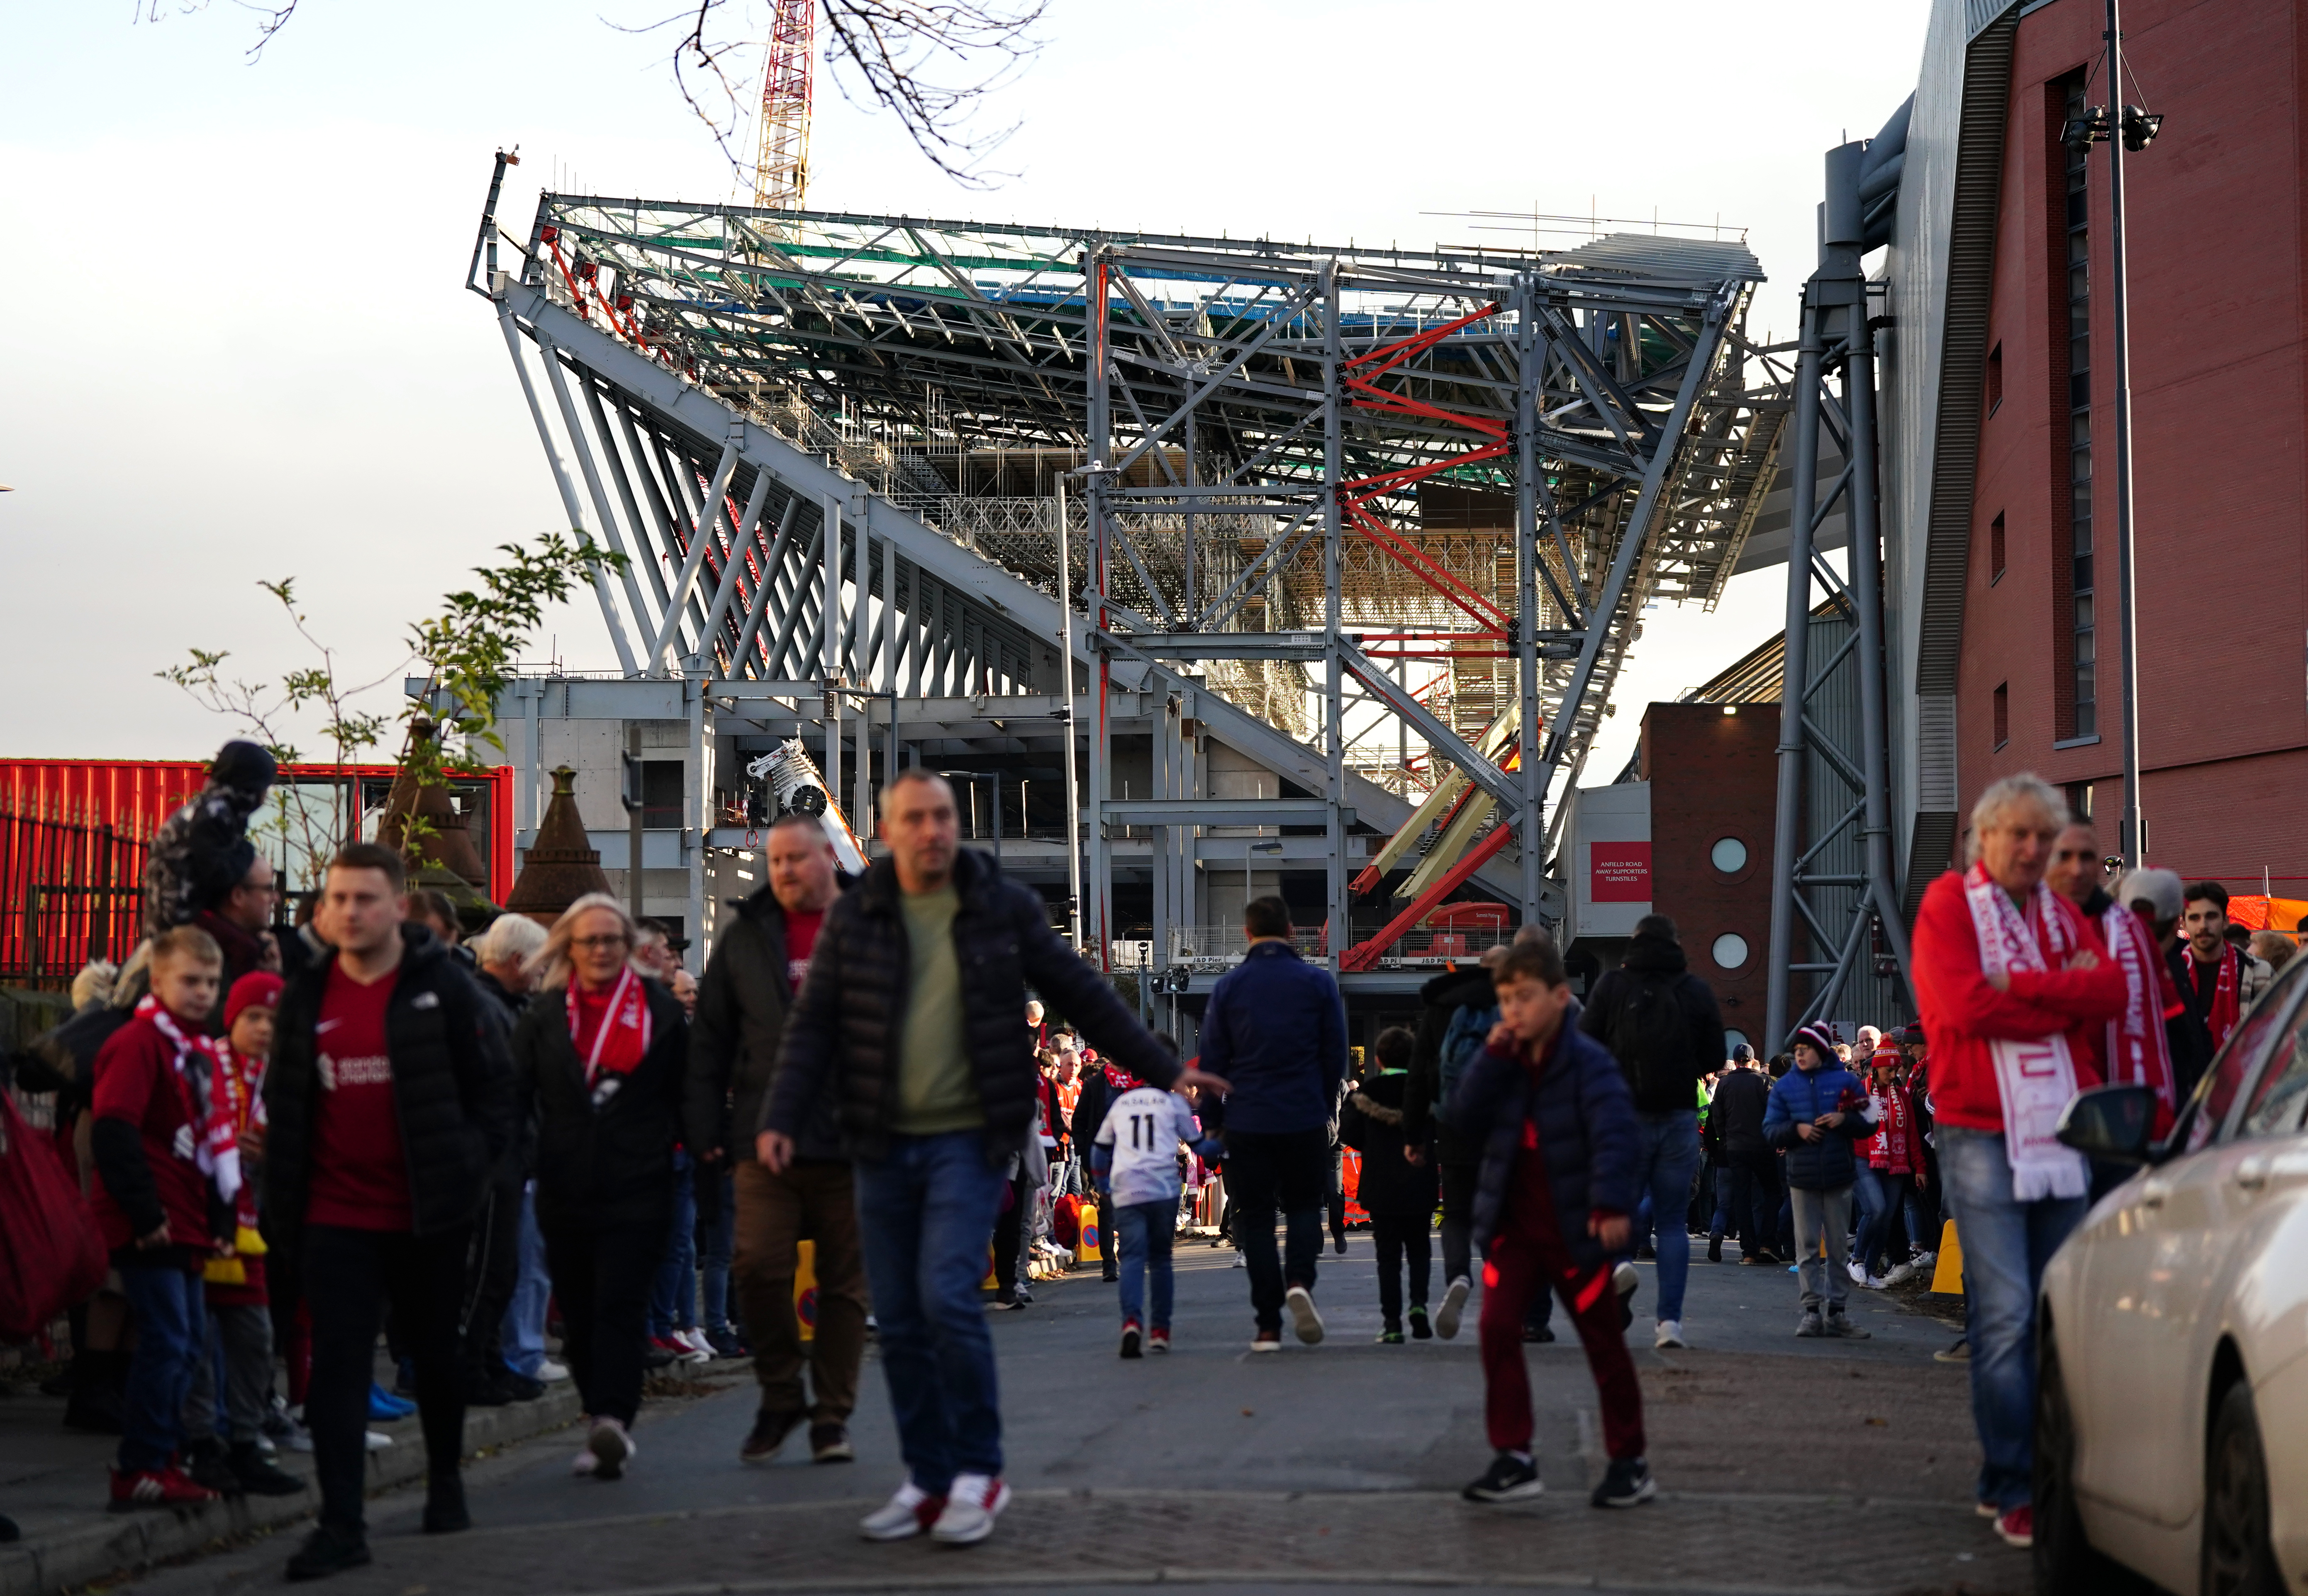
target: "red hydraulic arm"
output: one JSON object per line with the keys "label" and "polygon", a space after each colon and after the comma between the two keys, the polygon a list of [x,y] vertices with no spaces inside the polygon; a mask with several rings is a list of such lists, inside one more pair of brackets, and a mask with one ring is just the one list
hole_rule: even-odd
{"label": "red hydraulic arm", "polygon": [[1374,966],[1381,955],[1502,849],[1512,833],[1512,827],[1503,821],[1429,888],[1372,938],[1342,952],[1339,967],[1346,972],[1365,971]]}

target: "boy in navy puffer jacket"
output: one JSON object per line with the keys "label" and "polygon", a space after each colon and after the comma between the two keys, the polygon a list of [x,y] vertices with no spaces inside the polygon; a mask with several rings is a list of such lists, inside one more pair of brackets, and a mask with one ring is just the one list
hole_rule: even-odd
{"label": "boy in navy puffer jacket", "polygon": [[1488,1437],[1497,1454],[1490,1469],[1462,1493],[1471,1501],[1501,1502],[1537,1496],[1543,1489],[1532,1453],[1533,1417],[1522,1344],[1526,1304],[1551,1288],[1561,1296],[1578,1330],[1598,1388],[1609,1469],[1589,1499],[1598,1506],[1632,1506],[1656,1494],[1646,1460],[1640,1386],[1623,1336],[1626,1317],[1614,1285],[1613,1255],[1625,1248],[1639,1194],[1640,1131],[1629,1087],[1612,1054],[1568,1020],[1573,1004],[1559,949],[1544,937],[1514,945],[1494,975],[1502,1018],[1451,1094],[1447,1118],[1460,1135],[1483,1148],[1473,1214],[1474,1240],[1486,1260],[1479,1329]]}
{"label": "boy in navy puffer jacket", "polygon": [[1838,1060],[1831,1039],[1821,1025],[1799,1029],[1792,1043],[1795,1064],[1772,1087],[1763,1126],[1765,1140],[1786,1153],[1785,1173],[1790,1194],[1803,1310],[1796,1334],[1800,1337],[1867,1338],[1870,1333],[1852,1323],[1846,1313],[1847,1273],[1839,1265],[1849,1232],[1856,1142],[1874,1133],[1867,1086]]}

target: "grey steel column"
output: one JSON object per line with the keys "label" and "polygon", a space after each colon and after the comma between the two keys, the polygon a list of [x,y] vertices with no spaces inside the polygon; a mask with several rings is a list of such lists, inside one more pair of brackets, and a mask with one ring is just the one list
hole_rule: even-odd
{"label": "grey steel column", "polygon": [[1863,282],[1858,303],[1848,307],[1844,387],[1849,430],[1851,475],[1845,498],[1849,513],[1850,584],[1857,614],[1857,650],[1861,705],[1866,869],[1881,932],[1896,957],[1903,980],[1910,975],[1907,931],[1896,889],[1889,805],[1880,535],[1878,518],[1873,345]]}
{"label": "grey steel column", "polygon": [[1520,783],[1523,794],[1519,828],[1523,923],[1536,923],[1540,911],[1545,848],[1541,813],[1537,653],[1538,606],[1537,589],[1537,493],[1539,469],[1537,444],[1537,395],[1541,365],[1537,332],[1537,275],[1525,271],[1519,286],[1516,352],[1518,359],[1516,515],[1517,606],[1515,639],[1520,706]]}
{"label": "grey steel column", "polygon": [[[1108,306],[1110,262],[1105,249],[1088,255],[1085,272],[1089,335],[1088,422],[1089,539],[1088,574],[1093,631],[1103,632],[1110,622],[1105,606],[1110,530],[1106,463],[1112,454]],[[1106,805],[1109,798],[1111,754],[1108,703],[1110,662],[1107,651],[1099,648],[1090,685],[1093,719],[1089,741],[1089,922],[1098,969],[1111,970],[1111,860],[1106,833]]]}
{"label": "grey steel column", "polygon": [[1772,905],[1767,973],[1766,1055],[1783,1047],[1790,1008],[1791,971],[1796,918],[1795,879],[1801,845],[1808,628],[1817,484],[1822,349],[1817,307],[1812,303],[1817,279],[1806,286],[1801,314],[1801,342],[1795,374],[1794,437],[1781,719],[1778,749],[1778,773],[1773,859]]}
{"label": "grey steel column", "polygon": [[840,534],[843,505],[838,497],[829,493],[822,499],[822,588],[823,612],[820,646],[824,692],[824,767],[822,774],[829,799],[838,802],[840,790],[841,742],[841,712],[838,690],[840,681]]}
{"label": "grey steel column", "polygon": [[1339,496],[1343,478],[1343,420],[1339,387],[1343,354],[1341,345],[1341,305],[1334,260],[1325,260],[1316,268],[1324,322],[1323,386],[1325,394],[1324,483],[1324,626],[1325,630],[1324,751],[1326,773],[1327,911],[1326,963],[1334,974],[1340,971],[1342,953],[1352,941],[1340,809],[1345,792],[1342,692],[1344,666],[1339,649],[1342,618],[1342,518]]}
{"label": "grey steel column", "polygon": [[1082,841],[1077,753],[1075,709],[1080,700],[1074,690],[1074,664],[1072,648],[1073,594],[1072,590],[1066,494],[1063,475],[1058,480],[1056,496],[1058,563],[1057,588],[1060,614],[1060,665],[1063,687],[1060,719],[1066,802],[1069,937],[1078,953],[1082,943]]}
{"label": "grey steel column", "polygon": [[[849,635],[850,651],[850,679],[860,689],[871,690],[873,681],[872,662],[868,649],[866,619],[871,588],[871,503],[861,487],[856,491],[854,522],[856,528],[855,574]],[[872,700],[863,700],[857,733],[853,828],[872,826],[870,767]]]}

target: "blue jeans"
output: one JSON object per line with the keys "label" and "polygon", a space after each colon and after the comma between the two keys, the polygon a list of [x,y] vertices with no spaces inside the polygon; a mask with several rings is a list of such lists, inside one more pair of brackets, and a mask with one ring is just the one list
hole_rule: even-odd
{"label": "blue jeans", "polygon": [[123,1472],[156,1471],[168,1467],[182,1439],[182,1416],[206,1342],[203,1284],[201,1274],[173,1267],[130,1264],[118,1270],[137,1337],[125,1384],[118,1466]]}
{"label": "blue jeans", "polygon": [[1956,1223],[1964,1262],[1974,1416],[1984,1454],[1977,1498],[2008,1510],[2031,1500],[2033,1405],[2035,1394],[2035,1308],[2043,1269],[2088,1209],[2088,1198],[2048,1198],[2025,1204],[2015,1200],[2003,1134],[1940,1125],[1937,1149],[1947,1206]]}
{"label": "blue jeans", "polygon": [[1695,1109],[1637,1113],[1641,1146],[1641,1185],[1658,1223],[1657,1259],[1659,1320],[1681,1320],[1690,1264],[1687,1215],[1701,1155]]}
{"label": "blue jeans", "polygon": [[697,1291],[695,1240],[696,1206],[690,1162],[685,1152],[676,1153],[672,1210],[665,1255],[659,1268],[650,1298],[648,1333],[652,1338],[666,1338],[674,1329],[690,1329],[694,1322]]}
{"label": "blue jeans", "polygon": [[1877,1274],[1875,1260],[1883,1248],[1890,1200],[1882,1174],[1865,1163],[1856,1163],[1853,1193],[1858,1214],[1857,1228],[1847,1257],[1870,1275]]}
{"label": "blue jeans", "polygon": [[[1122,1318],[1148,1328],[1167,1332],[1171,1323],[1174,1297],[1172,1251],[1177,1212],[1176,1200],[1165,1198],[1143,1203],[1116,1206],[1114,1211],[1119,1249],[1119,1296]],[[1145,1288],[1149,1275],[1151,1281],[1151,1316],[1146,1314]]]}
{"label": "blue jeans", "polygon": [[500,1334],[502,1354],[507,1366],[524,1377],[534,1379],[546,1359],[544,1341],[551,1290],[541,1232],[537,1221],[533,1189],[523,1195],[519,1245],[518,1279]]}
{"label": "blue jeans", "polygon": [[734,1328],[730,1291],[730,1270],[734,1247],[734,1196],[733,1171],[725,1170],[718,1182],[719,1209],[704,1228],[705,1247],[700,1261],[702,1295],[701,1321],[708,1331],[728,1332]]}
{"label": "blue jeans", "polygon": [[934,1496],[945,1494],[960,1472],[999,1476],[1003,1464],[996,1367],[979,1291],[1002,1195],[1008,1184],[1003,1169],[986,1164],[982,1134],[974,1130],[928,1137],[892,1136],[886,1158],[855,1164],[861,1238],[881,1353],[903,1455],[913,1484]]}

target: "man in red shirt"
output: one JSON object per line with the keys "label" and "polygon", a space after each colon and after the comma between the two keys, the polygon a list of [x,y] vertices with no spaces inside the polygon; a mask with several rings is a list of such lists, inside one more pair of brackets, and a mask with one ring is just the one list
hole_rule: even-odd
{"label": "man in red shirt", "polygon": [[[775,1455],[791,1431],[807,1420],[812,1461],[831,1463],[854,1458],[846,1424],[855,1406],[868,1308],[851,1165],[843,1152],[831,1093],[822,1094],[806,1121],[795,1163],[774,1173],[757,1159],[755,1139],[772,1084],[788,1012],[807,974],[823,915],[838,894],[832,844],[818,818],[796,812],[779,818],[766,839],[767,883],[737,906],[734,923],[719,934],[699,991],[692,1033],[687,1114],[689,1140],[708,1164],[731,1171],[735,1231],[731,1271],[761,1391],[757,1416],[739,1451],[743,1462],[762,1463]],[[802,1343],[794,1301],[799,1243],[813,1241],[818,1309],[811,1343]]]}
{"label": "man in red shirt", "polygon": [[2030,1545],[2035,1300],[2044,1265],[2088,1210],[2088,1167],[2081,1155],[2058,1144],[2054,1130],[2076,1092],[2099,1083],[2106,1027],[2123,1008],[2129,988],[2097,928],[2044,880],[2068,811],[2059,792],[2031,774],[1992,784],[1971,811],[1971,869],[1946,873],[1930,886],[1919,908],[1913,943],[1913,976],[1931,1060],[1930,1086],[1944,1198],[1956,1222],[1965,1260],[1975,1418],[1985,1454],[1977,1500],[1996,1514],[1996,1532],[2013,1545]]}
{"label": "man in red shirt", "polygon": [[2208,1059],[2217,1052],[2273,977],[2269,965],[2227,941],[2229,893],[2219,882],[2206,880],[2187,886],[2181,924],[2182,942],[2171,959],[2172,972],[2192,1014],[2209,1036]]}
{"label": "man in red shirt", "polygon": [[194,926],[178,926],[155,938],[149,961],[151,991],[130,1020],[106,1041],[94,1061],[91,1141],[96,1171],[90,1200],[138,1332],[124,1391],[122,1438],[110,1487],[114,1510],[211,1501],[218,1494],[186,1477],[175,1460],[182,1440],[182,1413],[207,1334],[201,1269],[213,1251],[211,1207],[227,1222],[239,1185],[237,1155],[213,1110],[216,1061],[203,1032],[219,994],[223,959],[215,940]]}
{"label": "man in red shirt", "polygon": [[353,844],[331,862],[314,923],[332,951],[299,974],[283,994],[265,1096],[268,1112],[267,1214],[279,1233],[279,1250],[297,1257],[312,1319],[312,1371],[306,1406],[323,1501],[319,1526],[288,1564],[290,1579],[316,1578],[370,1561],[365,1537],[366,1426],[376,1338],[388,1302],[413,1351],[429,1473],[424,1529],[435,1533],[469,1526],[458,1472],[464,1413],[457,1319],[470,1231],[491,1172],[509,1143],[512,1128],[512,1075],[502,1028],[461,964],[422,926],[407,923],[401,856],[377,844]]}

